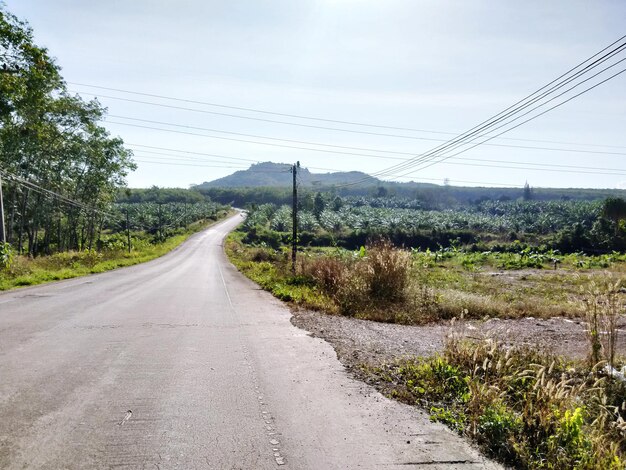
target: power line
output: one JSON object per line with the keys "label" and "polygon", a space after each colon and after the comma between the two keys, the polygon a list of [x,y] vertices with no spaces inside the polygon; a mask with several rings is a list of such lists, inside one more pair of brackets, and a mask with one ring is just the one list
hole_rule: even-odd
{"label": "power line", "polygon": [[51,196],[60,201],[89,212],[96,213],[110,217],[115,218],[120,216],[103,211],[89,206],[81,202],[74,200],[54,191],[50,190],[18,176],[6,170],[0,169],[0,174],[2,174],[8,179],[22,186],[32,190],[40,194],[47,196]]}
{"label": "power line", "polygon": [[[228,166],[212,165],[208,164],[188,163],[181,162],[181,163],[169,161],[158,161],[158,157],[150,157],[150,159],[146,159],[142,158],[140,159],[136,159],[137,162],[157,164],[165,165],[184,166],[190,166],[208,168],[217,168],[239,170],[245,170],[246,167],[239,166],[241,167]],[[157,159],[157,161],[153,160]]]}
{"label": "power line", "polygon": [[537,168],[516,166],[496,165],[472,163],[456,162],[443,161],[437,163],[452,165],[469,166],[478,167],[501,168],[521,170],[538,171],[581,174],[604,175],[620,175],[626,176],[626,172],[618,172],[614,171],[610,172],[590,171],[571,170],[563,169]]}
{"label": "power line", "polygon": [[[626,59],[621,59],[587,78],[580,80],[581,77],[624,50],[626,44],[621,44],[604,55],[599,56],[622,40],[624,36],[551,82],[498,114],[453,139],[450,140],[426,153],[404,161],[387,169],[373,174],[379,176],[396,174],[400,171],[404,171],[422,165],[417,169],[422,169],[444,161],[478,146],[490,141],[558,107],[591,90],[626,71],[625,69],[597,83],[516,125],[505,129],[498,134],[489,137],[489,133],[503,128],[543,107],[610,69]],[[315,149],[230,138],[191,133],[118,122],[112,122],[116,124],[148,128],[168,132],[175,132],[212,138],[288,148],[296,148],[302,150],[362,156],[376,158],[376,156],[343,152],[333,152],[323,149]],[[171,126],[270,140],[287,141],[283,139],[188,126],[119,116],[112,116],[118,118]],[[485,137],[486,139],[451,155],[446,154],[460,147],[469,145]],[[307,145],[329,146],[327,144],[296,141],[293,143],[303,143]],[[554,93],[572,82],[574,85],[559,94]],[[596,153],[592,151],[568,149],[568,151],[587,153]],[[384,150],[364,149],[362,151],[377,151],[388,153]],[[607,152],[607,154],[620,154],[616,152]],[[544,150],[555,150],[548,148]]]}
{"label": "power line", "polygon": [[[464,165],[467,166],[476,166],[541,171],[560,172],[586,174],[615,175],[626,175],[626,169],[618,168],[595,167],[570,165],[550,164],[527,162],[474,158],[449,158],[452,160],[472,161],[492,164],[472,165]],[[204,158],[198,158],[194,156],[181,156],[164,153],[141,150],[143,152],[154,154],[159,156],[147,155],[134,155],[141,158],[149,158],[161,160],[179,160],[195,162],[227,163]],[[216,158],[242,160],[260,164],[260,160],[242,159],[214,154],[200,154],[210,156]],[[378,158],[393,159],[405,161],[408,160],[396,157],[374,156],[365,156],[365,158]],[[249,168],[242,164],[238,166],[219,166],[215,165],[216,168],[230,168],[235,169]],[[332,171],[344,171],[327,168],[312,167],[308,166],[309,169],[316,169]],[[462,165],[461,163],[453,162],[448,162],[448,164],[455,165]]]}
{"label": "power line", "polygon": [[147,148],[158,150],[164,150],[164,151],[181,153],[195,155],[207,156],[231,160],[235,160],[249,162],[257,163],[260,161],[258,160],[228,156],[218,154],[190,151],[160,147],[143,145],[139,144],[128,143],[125,145],[129,145],[135,147],[142,147],[138,150],[147,153],[153,153],[159,155],[170,155],[162,153],[144,149]]}
{"label": "power line", "polygon": [[[619,169],[584,167],[574,167],[594,170],[607,170],[607,172],[597,171],[585,171],[566,169],[562,168],[571,168],[566,165],[544,165],[558,168],[539,168],[516,166],[468,163],[462,162],[446,162],[443,164],[453,165],[512,169],[519,170],[542,171],[565,173],[608,175],[622,175],[626,176],[626,171]],[[185,161],[193,163],[183,163],[173,162],[163,158],[159,161],[142,159],[136,161],[152,164],[195,167],[206,168],[224,168],[238,170],[246,169],[246,167],[238,166],[227,166],[209,165],[202,163],[197,163],[206,161],[190,158]],[[307,166],[307,169],[337,172],[343,172],[343,170]],[[285,171],[259,170],[254,170],[255,173],[282,173]],[[474,159],[463,159],[465,160],[490,162],[494,160]],[[393,177],[409,178],[409,175],[389,175]],[[524,164],[519,162],[509,162],[518,165]],[[492,185],[498,183],[488,183]],[[148,157],[151,158],[160,158],[158,157]],[[370,177],[378,181],[378,179]]]}
{"label": "power line", "polygon": [[[574,73],[574,77],[580,77],[582,73],[586,73],[596,67],[601,63],[624,49],[626,44],[622,44],[608,53],[597,59],[595,58],[614,45],[623,40],[624,36],[618,40],[571,69],[567,72],[531,94],[497,114],[447,142],[425,153],[415,157],[412,161],[395,165],[372,175],[379,176],[405,170],[418,165],[423,164],[440,156],[441,152],[446,152],[472,142],[477,139],[486,136],[480,134],[504,121],[513,122],[522,116],[510,120],[514,115],[519,113],[530,105],[558,90],[572,81],[572,77],[562,79],[583,66],[583,69]],[[514,129],[558,107],[626,71],[625,69],[544,111],[473,146],[456,153],[455,155],[462,153]],[[586,79],[573,86],[566,91],[540,104],[522,115],[526,115],[579,86],[590,79]],[[600,71],[601,73],[616,65],[620,61]],[[504,127],[500,124],[497,128]],[[592,78],[599,74],[595,74]]]}
{"label": "power line", "polygon": [[[495,163],[518,165],[525,165],[550,168],[565,168],[587,170],[595,170],[611,172],[610,174],[626,171],[626,169],[618,168],[596,167],[568,165],[537,163],[525,161],[514,161],[465,157],[463,160],[480,162]],[[260,163],[262,160],[257,160],[234,157],[218,154],[186,151],[182,150],[128,143],[128,145],[155,149],[196,155],[213,157],[230,160],[239,160],[254,163]],[[366,158],[388,159],[404,161],[409,160],[398,157],[393,157],[378,155],[362,155]],[[176,159],[182,158],[180,157],[166,153],[143,150],[139,150],[146,153],[152,153],[156,155],[167,156]],[[333,171],[344,171],[334,169],[314,167],[309,166],[306,168]],[[188,157],[188,161],[213,161],[206,159],[196,159],[193,157]],[[452,160],[462,160],[451,157]],[[505,167],[515,169],[518,167],[509,167]],[[500,167],[496,165],[491,165],[494,167]]]}
{"label": "power line", "polygon": [[110,96],[106,95],[100,95],[84,92],[79,92],[97,97],[141,104],[145,104],[164,108],[182,110],[227,117],[285,125],[325,130],[358,134],[409,139],[416,140],[437,141],[441,141],[441,139],[395,134],[390,134],[339,128],[282,121],[246,116],[202,110],[163,104]]}
{"label": "power line", "polygon": [[[308,120],[375,128],[406,131],[445,135],[458,135],[457,132],[430,130],[406,127],[376,124],[316,117],[276,112],[252,108],[233,106],[169,96],[139,92],[131,90],[72,82],[67,82],[72,85],[119,92],[134,95],[144,96],[180,102],[184,102],[215,107],[260,113],[264,114]],[[220,113],[197,109],[152,102],[99,94],[82,91],[74,91],[80,94],[85,94],[101,98],[111,99],[174,109],[232,117],[236,118],[256,120],[297,126],[312,127],[290,122],[265,120],[248,116]],[[536,139],[510,138],[502,138],[502,140],[556,144],[626,149],[625,146],[610,145]],[[419,140],[445,141],[445,139],[435,139],[423,138]],[[328,128],[329,130],[340,131],[344,130],[337,128]],[[407,136],[407,138],[417,138],[414,136]],[[353,133],[354,130],[347,130]]]}
{"label": "power line", "polygon": [[[565,165],[543,164],[528,162],[510,162],[503,160],[471,159],[465,159],[472,161],[479,161],[499,163],[508,163],[522,165],[541,166],[563,168],[574,168],[584,170],[603,170],[611,173],[607,173],[584,171],[563,171],[570,173],[612,175],[625,170],[617,168],[591,167]],[[355,155],[367,158],[389,159],[400,160],[405,162],[411,159],[403,159],[395,157],[376,155],[358,154],[350,153],[350,155]],[[256,163],[260,162],[259,160],[243,159],[221,155],[196,152],[188,152],[194,154],[212,156],[220,158],[242,160],[248,161]],[[538,171],[543,170],[540,168],[532,168],[516,167],[497,165],[480,165],[498,168],[521,169],[525,169]],[[402,174],[389,174],[385,176],[397,178],[413,173],[404,173]],[[165,129],[159,129],[155,128],[153,129],[162,130],[168,132],[178,132]],[[315,149],[310,149],[302,148],[302,150],[317,150]],[[146,146],[150,148],[158,148],[160,147]],[[202,136],[201,134],[191,134]],[[545,171],[555,171],[546,169]],[[165,150],[173,150],[162,148]],[[335,171],[331,169],[326,170]]]}
{"label": "power line", "polygon": [[418,169],[424,169],[441,162],[451,157],[458,155],[474,148],[485,142],[495,138],[518,127],[543,115],[550,111],[563,105],[577,97],[618,76],[626,71],[626,69],[623,69],[598,83],[578,93],[542,112],[510,128],[506,129],[500,133],[470,147],[462,150],[454,154],[445,157],[439,160],[423,166]]}
{"label": "power line", "polygon": [[[253,108],[235,106],[182,98],[163,95],[146,93],[116,88],[99,86],[73,82],[67,82],[68,84],[73,85],[106,90],[136,95],[182,102],[242,111],[254,112],[263,114],[323,122],[385,129],[400,130],[418,132],[446,134],[443,132],[431,131],[413,128],[373,124],[351,121],[324,118],[284,113],[270,111]],[[122,98],[113,98],[123,100]],[[91,93],[85,93],[90,94],[95,95]]]}
{"label": "power line", "polygon": [[[317,142],[272,137],[254,134],[218,130],[216,129],[185,125],[167,122],[115,115],[109,115],[109,117],[128,120],[188,129],[254,138],[266,139],[268,140],[301,144],[306,145],[315,145],[324,147],[371,152],[379,152],[393,154],[415,156],[415,152],[404,152],[381,149],[360,147],[342,146]],[[626,152],[613,152],[597,151],[563,148],[559,148],[528,146],[511,145],[505,144],[485,144],[491,146],[552,151],[589,154],[626,156]],[[281,145],[265,142],[251,141],[231,138],[227,139],[222,137],[182,132],[177,132],[183,134],[203,136],[208,138],[212,138],[264,145],[274,146],[295,149],[315,151],[319,151],[329,153],[328,150],[315,149]],[[114,124],[171,132],[177,131],[147,126],[132,125],[134,124],[115,121],[105,121]],[[363,154],[343,152],[329,152],[335,153],[359,156],[363,156]],[[439,139],[432,140],[443,141]]]}
{"label": "power line", "polygon": [[345,155],[362,156],[366,155],[358,153],[335,151],[323,149],[317,149],[295,146],[255,141],[219,136],[212,136],[204,134],[193,133],[193,132],[180,131],[149,126],[112,121],[107,121],[107,123],[153,130],[172,133],[188,135],[223,140],[262,145],[284,148],[301,150]]}
{"label": "power line", "polygon": [[[498,129],[515,121],[572,90],[616,64],[611,65],[600,72],[576,84],[565,91],[545,101],[516,117],[514,116],[535,103],[552,94],[572,81],[572,77],[565,78],[559,82],[559,80],[585,64],[607,49],[605,48],[558,78],[487,120],[446,143],[439,146],[424,154],[417,157],[410,163],[400,164],[376,174],[384,174],[385,172],[405,169],[435,158],[441,152],[448,151],[471,142],[486,135],[479,135],[489,129]],[[626,44],[622,44],[607,54],[587,65],[582,70],[575,73],[573,77],[580,77],[583,71],[587,72],[596,67],[609,56],[624,49]],[[534,119],[584,93],[594,88],[597,84],[543,112],[480,143],[479,145]]]}
{"label": "power line", "polygon": [[[509,187],[514,188],[520,188],[524,186],[506,183],[475,181],[458,180],[448,179],[451,181],[459,183],[477,184],[493,186],[505,188]],[[202,167],[206,167],[206,165],[196,164],[188,163],[190,164],[167,162],[152,162],[146,161],[146,163],[165,165],[181,166]],[[411,179],[411,181],[442,181],[442,179],[421,177],[419,178],[410,178],[403,175],[402,179]],[[314,167],[306,167],[309,169],[313,169],[333,171],[337,172],[342,170]],[[265,173],[285,173],[288,171],[277,171],[273,172],[265,171],[258,171]],[[378,182],[382,181],[372,177],[370,177]]]}

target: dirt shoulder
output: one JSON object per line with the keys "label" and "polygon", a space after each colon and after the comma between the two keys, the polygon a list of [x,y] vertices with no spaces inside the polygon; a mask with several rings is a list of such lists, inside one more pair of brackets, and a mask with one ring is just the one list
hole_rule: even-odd
{"label": "dirt shoulder", "polygon": [[[474,339],[490,337],[497,338],[508,344],[525,345],[538,348],[574,359],[584,359],[588,350],[588,342],[585,322],[559,317],[544,319],[527,318],[510,320],[496,319],[481,321],[444,322],[422,326],[409,326],[376,322],[300,309],[293,309],[292,324],[309,332],[312,336],[325,339],[333,346],[341,362],[350,370],[356,370],[358,365],[365,364],[376,366],[406,356],[429,356],[441,350],[446,336],[453,332]],[[620,355],[626,354],[626,316],[621,316],[619,323],[618,351]]]}

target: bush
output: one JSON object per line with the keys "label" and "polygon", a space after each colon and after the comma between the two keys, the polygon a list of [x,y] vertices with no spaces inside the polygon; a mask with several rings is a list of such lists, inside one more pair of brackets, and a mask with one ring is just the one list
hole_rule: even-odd
{"label": "bush", "polygon": [[431,411],[431,419],[446,423],[454,429],[476,440],[485,452],[516,468],[577,469],[624,469],[626,449],[626,432],[624,394],[626,386],[598,368],[590,369],[563,361],[535,350],[524,348],[508,348],[492,340],[473,343],[452,338],[446,345],[444,355],[427,358],[404,359],[373,372],[389,384],[385,386],[392,396],[400,397],[406,402],[422,405]]}
{"label": "bush", "polygon": [[384,240],[376,243],[367,249],[367,255],[364,260],[367,268],[367,281],[371,297],[376,300],[387,301],[393,301],[400,300],[404,298],[409,281],[409,276],[411,264],[411,254],[405,251],[396,248],[388,241]]}
{"label": "bush", "polygon": [[263,248],[252,248],[249,254],[250,259],[255,262],[260,262],[277,261],[278,257],[275,251],[271,249]]}
{"label": "bush", "polygon": [[316,285],[331,297],[337,304],[342,314],[347,315],[354,315],[365,311],[370,308],[380,307],[390,303],[404,300],[409,282],[409,276],[411,264],[411,254],[396,248],[388,241],[380,241],[366,249],[362,248],[357,258],[342,259],[334,256],[325,256],[305,261],[302,266],[303,274],[312,278]]}
{"label": "bush", "polygon": [[370,287],[367,282],[361,265],[355,265],[353,270],[345,270],[337,291],[333,297],[339,308],[341,314],[348,316],[356,315],[365,311],[371,307],[371,302],[368,294]]}
{"label": "bush", "polygon": [[12,248],[9,243],[0,243],[0,269],[10,269],[13,263],[14,253]]}
{"label": "bush", "polygon": [[325,256],[306,260],[303,264],[302,268],[304,274],[310,276],[320,288],[330,295],[335,295],[341,287],[345,275],[348,268],[346,262],[331,256]]}

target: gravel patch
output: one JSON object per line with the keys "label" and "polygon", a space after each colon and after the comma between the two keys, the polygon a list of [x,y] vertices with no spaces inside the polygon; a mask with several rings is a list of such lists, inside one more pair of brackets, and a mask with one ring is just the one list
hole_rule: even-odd
{"label": "gravel patch", "polygon": [[[523,345],[540,348],[545,351],[569,357],[573,359],[585,359],[588,349],[586,322],[559,317],[547,319],[528,318],[511,320],[501,319],[491,319],[484,321],[443,322],[424,326],[409,326],[376,322],[294,308],[291,321],[294,325],[309,332],[312,336],[325,339],[333,346],[340,361],[349,369],[354,370],[357,365],[364,364],[375,366],[407,356],[429,356],[442,350],[446,336],[452,333],[474,339],[493,337],[511,345]],[[622,316],[619,323],[618,355],[626,355],[626,316]]]}

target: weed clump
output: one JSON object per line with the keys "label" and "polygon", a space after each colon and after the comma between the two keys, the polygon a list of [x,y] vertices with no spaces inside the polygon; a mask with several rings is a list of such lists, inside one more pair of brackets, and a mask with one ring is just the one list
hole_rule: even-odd
{"label": "weed clump", "polygon": [[618,321],[620,313],[624,311],[624,302],[619,295],[622,288],[623,279],[615,280],[611,276],[602,283],[591,282],[588,287],[582,289],[583,301],[585,308],[585,316],[588,324],[587,333],[590,348],[589,357],[590,365],[594,366],[602,360],[606,361],[610,370],[614,370],[618,332]]}
{"label": "weed clump", "polygon": [[306,260],[302,266],[303,273],[311,278],[317,286],[333,299],[342,314],[351,316],[365,313],[373,309],[378,310],[386,308],[390,305],[399,303],[406,299],[406,294],[410,279],[411,257],[410,253],[395,247],[388,241],[379,241],[361,250],[351,257],[343,257],[328,255]]}
{"label": "weed clump", "polygon": [[405,295],[409,280],[409,275],[411,263],[411,254],[405,251],[395,248],[392,243],[386,240],[382,240],[372,245],[367,251],[367,255],[363,260],[365,264],[366,280],[370,295],[373,299],[383,301],[394,301],[403,300]]}
{"label": "weed clump", "polygon": [[487,454],[517,468],[588,469],[623,469],[626,464],[626,405],[624,401],[626,386],[599,368],[589,369],[531,349],[506,347],[493,340],[474,342],[452,338],[447,343],[441,355],[424,359],[405,359],[371,372],[385,381],[388,394],[411,404],[418,404],[430,410],[432,420],[442,422],[475,440]]}
{"label": "weed clump", "polygon": [[342,285],[346,276],[346,272],[349,268],[348,264],[337,257],[329,256],[324,256],[306,260],[302,267],[303,273],[313,279],[321,289],[328,293],[336,293]]}

